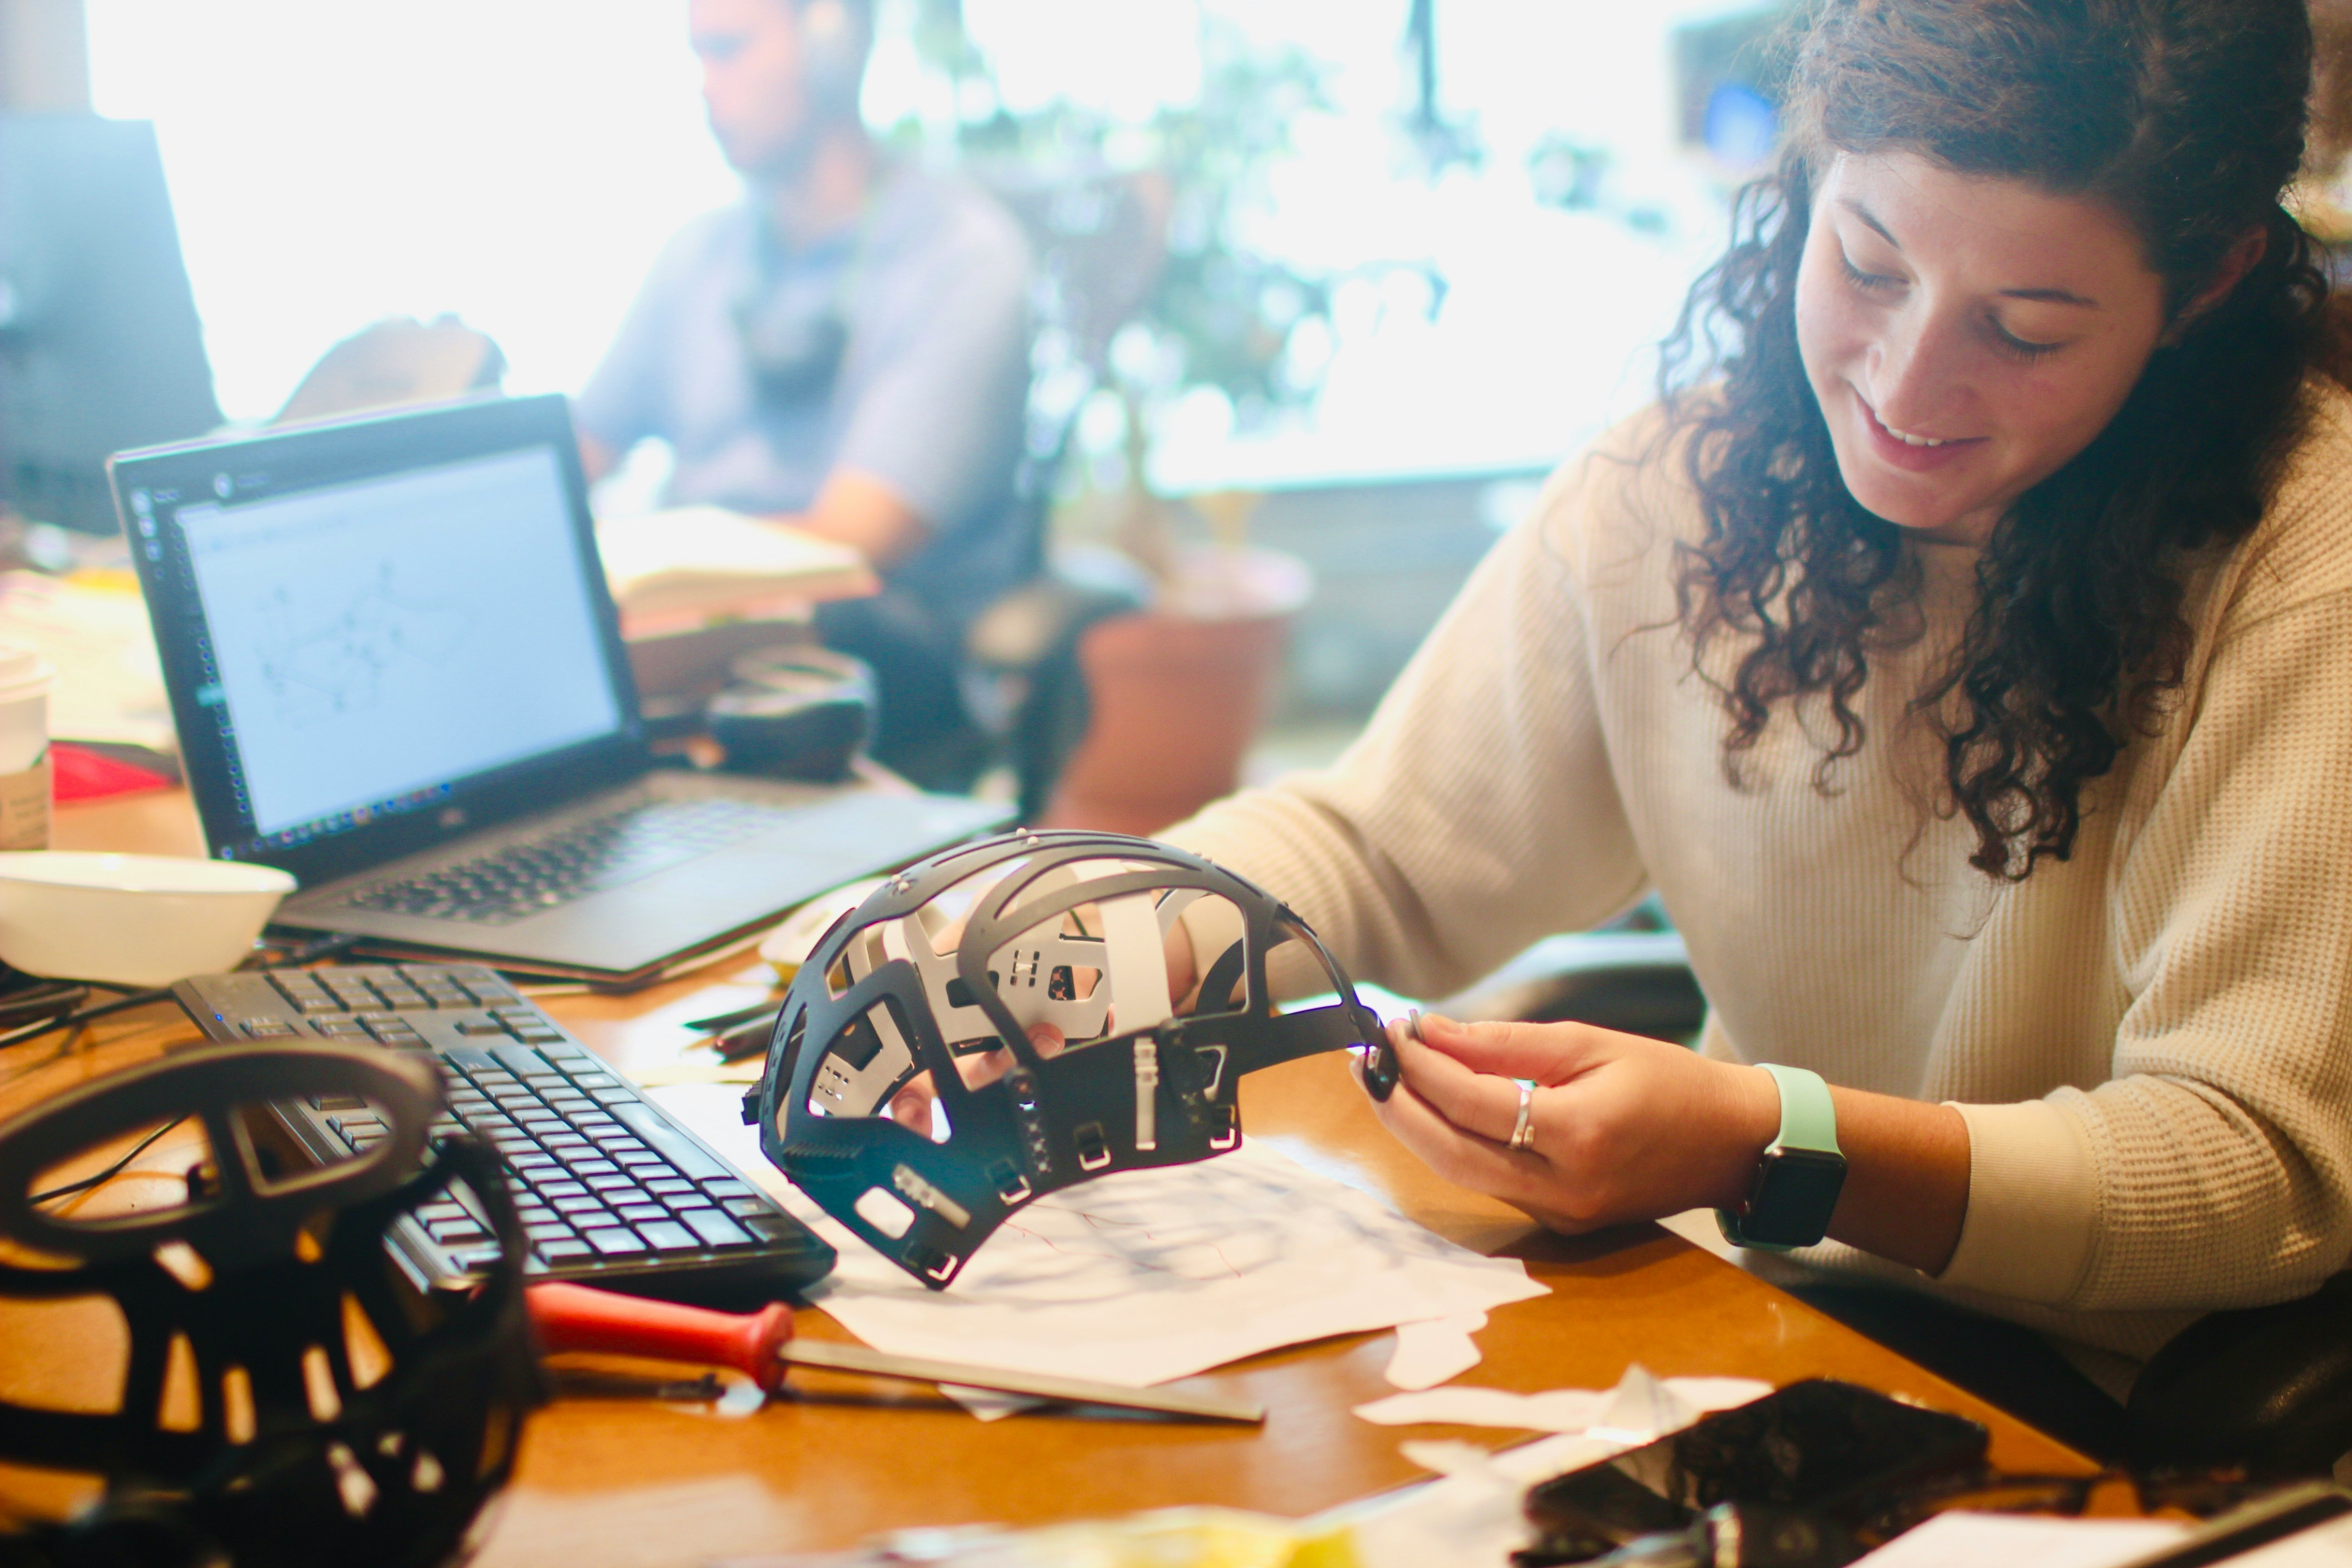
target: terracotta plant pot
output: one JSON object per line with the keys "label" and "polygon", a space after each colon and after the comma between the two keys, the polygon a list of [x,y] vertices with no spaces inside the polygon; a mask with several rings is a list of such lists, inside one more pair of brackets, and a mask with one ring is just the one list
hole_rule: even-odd
{"label": "terracotta plant pot", "polygon": [[1150,611],[1104,621],[1086,633],[1078,647],[1091,708],[1087,730],[1053,795],[1045,826],[1101,829],[1147,836],[1181,820],[1237,787],[1243,758],[1259,728],[1282,663],[1291,622],[1311,592],[1311,574],[1294,557],[1265,551],[1213,548],[1185,553]]}

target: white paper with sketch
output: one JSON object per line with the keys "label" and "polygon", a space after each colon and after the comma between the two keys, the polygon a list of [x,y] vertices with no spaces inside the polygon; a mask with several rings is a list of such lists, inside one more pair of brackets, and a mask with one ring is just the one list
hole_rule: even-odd
{"label": "white paper with sketch", "polygon": [[840,1253],[840,1263],[813,1298],[855,1335],[882,1351],[1145,1387],[1286,1345],[1478,1310],[1546,1293],[1517,1260],[1482,1258],[1393,1213],[1370,1196],[1309,1171],[1256,1142],[1202,1163],[1117,1174],[1046,1197],[1023,1209],[981,1248],[948,1291],[926,1290],[791,1187],[758,1151],[755,1131],[740,1124],[740,1091],[722,1085],[683,1085],[652,1091],[667,1109],[778,1196]]}

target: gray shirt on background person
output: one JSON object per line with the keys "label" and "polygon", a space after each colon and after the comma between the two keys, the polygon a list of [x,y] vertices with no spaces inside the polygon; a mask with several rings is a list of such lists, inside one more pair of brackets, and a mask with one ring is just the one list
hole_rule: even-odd
{"label": "gray shirt on background person", "polygon": [[[573,405],[580,431],[618,455],[648,437],[668,441],[677,458],[665,500],[674,505],[712,503],[758,514],[806,510],[835,468],[856,469],[884,482],[926,521],[929,540],[885,578],[955,628],[1035,570],[1040,543],[1014,495],[1029,377],[1031,251],[1016,221],[972,184],[900,165],[886,172],[857,229],[801,252],[785,251],[750,200],[704,215],[687,224],[662,251],[605,356]],[[761,337],[839,331],[838,368],[803,387],[766,386],[747,338],[747,320]]]}

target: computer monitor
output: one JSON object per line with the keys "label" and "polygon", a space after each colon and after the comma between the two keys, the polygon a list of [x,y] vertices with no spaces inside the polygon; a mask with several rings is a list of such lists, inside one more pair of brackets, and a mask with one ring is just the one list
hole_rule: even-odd
{"label": "computer monitor", "polygon": [[0,510],[97,533],[118,527],[104,462],[112,451],[197,437],[221,422],[152,124],[83,114],[0,115]]}

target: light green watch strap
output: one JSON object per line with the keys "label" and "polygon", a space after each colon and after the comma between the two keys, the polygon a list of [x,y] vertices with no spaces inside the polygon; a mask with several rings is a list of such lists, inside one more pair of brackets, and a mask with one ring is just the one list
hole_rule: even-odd
{"label": "light green watch strap", "polygon": [[1843,1155],[1836,1140],[1834,1104],[1829,1088],[1821,1076],[1810,1070],[1773,1064],[1758,1064],[1775,1079],[1780,1090],[1780,1127],[1772,1146],[1802,1149]]}

